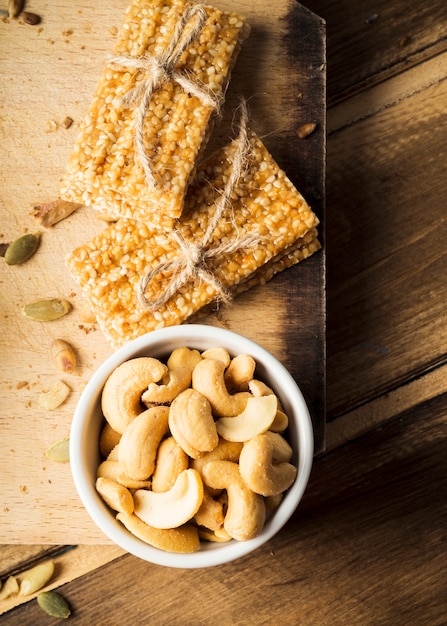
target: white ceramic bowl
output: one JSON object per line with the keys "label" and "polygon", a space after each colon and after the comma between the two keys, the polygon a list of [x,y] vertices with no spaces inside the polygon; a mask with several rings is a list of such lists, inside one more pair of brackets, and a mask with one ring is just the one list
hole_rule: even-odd
{"label": "white ceramic bowl", "polygon": [[[299,388],[291,375],[275,357],[255,342],[229,330],[205,325],[186,324],[157,330],[133,340],[117,351],[102,364],[92,377],[83,392],[75,411],[72,423],[70,439],[70,460],[74,483],[83,504],[96,525],[116,544],[133,555],[150,562],[166,566],[184,568],[201,568],[229,562],[245,555],[259,547],[275,535],[289,519],[300,502],[309,478],[313,457],[313,431],[308,409]],[[297,464],[298,471],[296,480],[286,493],[280,505],[266,523],[260,535],[252,540],[241,542],[233,540],[226,543],[202,542],[200,550],[190,554],[170,553],[148,545],[134,536],[119,522],[97,493],[95,487],[96,471],[100,461],[98,446],[99,436],[103,421],[100,405],[101,392],[106,380],[115,368],[124,361],[140,356],[166,357],[180,345],[203,350],[213,347],[225,347],[232,356],[241,353],[250,354],[257,362],[256,376],[273,388],[289,417],[288,439],[294,451],[293,462]]]}

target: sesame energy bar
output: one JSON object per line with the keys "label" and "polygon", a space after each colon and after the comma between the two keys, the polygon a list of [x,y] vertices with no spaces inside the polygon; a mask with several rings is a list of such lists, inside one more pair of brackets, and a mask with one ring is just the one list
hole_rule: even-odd
{"label": "sesame energy bar", "polygon": [[63,199],[91,206],[112,219],[123,217],[137,219],[148,223],[169,225],[182,214],[185,192],[193,174],[198,157],[205,147],[211,131],[213,120],[222,103],[231,72],[243,41],[248,37],[250,28],[243,17],[208,6],[186,3],[182,0],[134,0],[128,9],[118,35],[113,55],[104,69],[86,118],[83,122],[67,167],[60,194]]}
{"label": "sesame energy bar", "polygon": [[[66,258],[67,266],[80,286],[108,341],[116,347],[146,332],[165,326],[180,324],[220,297],[223,288],[231,297],[268,280],[276,273],[308,257],[320,247],[317,236],[318,219],[283,171],[278,166],[255,133],[248,131],[246,159],[239,176],[232,187],[228,202],[218,221],[209,229],[234,166],[237,140],[213,154],[198,170],[196,178],[189,187],[184,211],[174,230],[149,225],[130,219],[120,219],[89,242],[79,247]],[[169,290],[184,270],[187,274],[171,295]],[[144,282],[144,301],[139,298],[143,277],[151,279]],[[199,254],[188,271],[188,263],[197,251]],[[199,247],[206,240],[206,252]],[[204,264],[208,273],[201,276]]]}

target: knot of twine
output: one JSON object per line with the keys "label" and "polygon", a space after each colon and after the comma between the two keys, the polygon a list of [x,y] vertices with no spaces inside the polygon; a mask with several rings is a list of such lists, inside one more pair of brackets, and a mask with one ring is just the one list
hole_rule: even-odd
{"label": "knot of twine", "polygon": [[[196,244],[185,239],[178,230],[173,230],[172,235],[179,247],[179,255],[171,261],[162,262],[141,278],[137,288],[137,297],[140,305],[149,310],[154,311],[158,309],[163,305],[184,285],[193,278],[197,278],[213,287],[222,301],[227,304],[231,299],[230,294],[207,265],[208,261],[239,250],[252,247],[260,241],[259,233],[250,233],[244,236],[238,236],[231,242],[219,244],[212,248],[207,247],[228,203],[234,187],[241,176],[246,164],[249,147],[247,131],[247,111],[244,101],[241,106],[242,112],[239,133],[234,143],[235,149],[231,171],[222,193],[215,207],[214,215],[210,221],[200,244]],[[171,273],[172,277],[169,283],[159,296],[152,300],[146,299],[145,292],[150,282],[162,273]]]}
{"label": "knot of twine", "polygon": [[146,180],[151,186],[156,186],[156,180],[152,170],[150,160],[145,150],[143,132],[145,119],[153,93],[158,88],[166,81],[173,80],[181,86],[185,92],[195,96],[200,99],[203,104],[219,110],[220,106],[220,99],[211,92],[175,69],[181,56],[198,37],[207,19],[207,14],[203,6],[195,5],[186,9],[176,24],[174,32],[166,49],[158,58],[145,55],[139,57],[119,56],[110,56],[108,62],[129,68],[145,71],[146,78],[137,85],[129,90],[124,96],[118,99],[118,104],[123,107],[131,108],[139,103],[136,116],[135,129],[135,143],[137,156],[143,168]]}

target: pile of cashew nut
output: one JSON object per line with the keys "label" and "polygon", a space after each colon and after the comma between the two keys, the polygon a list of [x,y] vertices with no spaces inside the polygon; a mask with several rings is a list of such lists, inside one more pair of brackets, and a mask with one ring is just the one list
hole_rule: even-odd
{"label": "pile of cashew nut", "polygon": [[222,347],[203,351],[182,347],[174,350],[165,363],[153,357],[137,357],[119,365],[107,379],[102,394],[102,409],[105,420],[99,443],[102,460],[97,470],[96,489],[121,523],[138,538],[160,549],[184,554],[199,549],[201,540],[224,542],[234,539],[244,541],[254,538],[262,531],[266,518],[280,503],[284,493],[294,482],[298,470],[292,462],[292,449],[284,435],[289,422],[273,390],[255,377],[256,361],[245,353],[232,357]]}

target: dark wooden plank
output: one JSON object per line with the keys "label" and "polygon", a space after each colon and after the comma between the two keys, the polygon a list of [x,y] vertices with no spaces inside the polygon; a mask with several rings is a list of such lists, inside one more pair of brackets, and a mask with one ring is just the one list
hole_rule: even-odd
{"label": "dark wooden plank", "polygon": [[334,2],[327,0],[305,0],[306,6],[326,20],[328,40],[328,101],[329,105],[384,79],[394,75],[442,51],[447,49],[447,40],[445,36],[447,25],[447,4],[442,0],[432,0],[410,3],[405,0],[390,2],[383,0],[367,0],[353,6],[352,0],[341,0]]}
{"label": "dark wooden plank", "polygon": [[[385,426],[321,458],[316,462],[307,493],[293,519],[275,539],[252,555],[225,566],[197,571],[173,570],[149,565],[130,556],[125,556],[94,572],[64,586],[61,591],[74,608],[73,623],[117,625],[134,622],[164,625],[205,626],[211,623],[236,626],[254,623],[258,626],[270,626],[274,624],[315,626],[328,623],[338,626],[414,624],[443,625],[447,611],[445,546],[447,515],[444,497],[447,463],[446,454],[447,396],[444,395],[390,422]],[[9,626],[38,626],[52,623],[33,602],[9,612]]]}
{"label": "dark wooden plank", "polygon": [[444,279],[447,269],[445,207],[446,182],[445,171],[445,109],[447,85],[445,81],[422,90],[370,117],[332,134],[328,141],[327,203],[331,208],[327,216],[328,242],[328,413],[333,417],[417,375],[445,360],[447,353],[447,330],[445,324]]}
{"label": "dark wooden plank", "polygon": [[[322,250],[304,263],[277,277],[275,288],[283,299],[285,312],[284,338],[287,351],[284,356],[284,362],[299,384],[306,399],[313,420],[316,455],[324,450],[325,436],[326,400],[325,346],[326,340],[326,278],[325,211],[326,148],[326,27],[323,19],[296,3],[285,18],[284,47],[289,57],[289,64],[293,69],[294,82],[290,85],[290,94],[284,94],[284,102],[288,101],[290,106],[291,93],[297,100],[294,119],[290,121],[289,131],[281,134],[281,144],[277,146],[275,157],[285,168],[289,177],[301,191],[320,219],[319,234]],[[310,122],[316,124],[316,130],[305,139],[297,139],[296,131],[302,125]]]}

